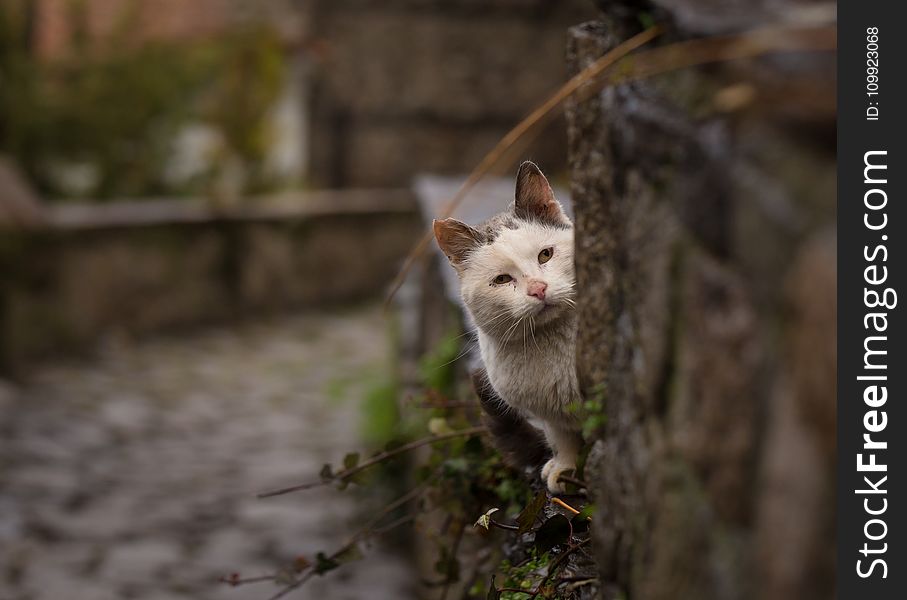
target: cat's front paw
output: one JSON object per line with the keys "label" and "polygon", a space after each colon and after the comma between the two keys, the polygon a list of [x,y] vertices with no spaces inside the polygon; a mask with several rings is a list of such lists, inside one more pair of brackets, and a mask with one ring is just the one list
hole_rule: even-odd
{"label": "cat's front paw", "polygon": [[541,476],[546,483],[548,490],[552,493],[558,494],[566,492],[566,483],[559,481],[560,477],[574,471],[575,469],[574,464],[559,461],[555,458],[552,458],[542,467]]}

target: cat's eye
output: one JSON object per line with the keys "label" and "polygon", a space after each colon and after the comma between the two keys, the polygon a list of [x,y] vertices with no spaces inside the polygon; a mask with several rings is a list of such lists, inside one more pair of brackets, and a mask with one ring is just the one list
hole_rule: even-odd
{"label": "cat's eye", "polygon": [[494,278],[493,283],[499,285],[505,284],[514,280],[509,274],[500,274]]}
{"label": "cat's eye", "polygon": [[553,247],[543,249],[538,256],[538,260],[539,264],[543,264],[547,262],[552,258],[553,254]]}

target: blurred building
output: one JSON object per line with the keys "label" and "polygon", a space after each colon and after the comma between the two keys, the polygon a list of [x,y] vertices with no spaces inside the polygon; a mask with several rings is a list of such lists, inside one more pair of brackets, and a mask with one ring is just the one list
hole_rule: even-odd
{"label": "blurred building", "polygon": [[[190,2],[175,0],[38,0],[18,5],[17,12],[23,14],[30,55],[49,72],[59,65],[79,68],[119,56],[138,56],[137,51],[151,44],[186,52],[186,64],[196,64],[200,44],[216,45],[222,59],[228,46],[234,47],[232,64],[226,77],[251,79],[246,85],[233,88],[234,97],[245,86],[247,99],[219,99],[212,104],[245,105],[263,95],[259,73],[264,71],[255,54],[273,37],[279,50],[279,92],[267,102],[263,171],[258,180],[271,188],[297,184],[302,180],[306,163],[305,84],[300,43],[305,29],[305,4],[288,0],[202,0]],[[247,165],[236,154],[236,145],[220,125],[189,111],[185,114],[192,115],[170,138],[169,159],[162,169],[167,188],[177,193],[199,190],[198,179],[214,179],[205,195],[237,197],[248,191]],[[88,150],[86,159],[55,158],[47,169],[56,196],[96,197],[100,173]],[[173,73],[171,87],[187,87],[179,73]],[[154,64],[143,70],[145,79],[157,78]],[[258,33],[259,38],[238,38],[237,32]],[[149,195],[140,186],[125,195]],[[149,137],[137,131],[131,137],[140,140]],[[245,60],[248,66],[244,73],[236,65]],[[115,85],[108,74],[103,86]],[[233,120],[252,122],[245,115]],[[135,82],[123,81],[125,91]],[[221,121],[229,120],[221,110]],[[132,92],[142,97],[142,89]],[[252,58],[241,58],[244,52]]]}
{"label": "blurred building", "polygon": [[[43,143],[28,165],[14,144],[3,148],[12,158],[9,172],[25,173],[46,205],[45,226],[59,241],[46,245],[42,233],[16,232],[18,242],[0,254],[7,285],[0,292],[0,363],[18,363],[64,348],[81,348],[115,330],[143,334],[172,327],[318,303],[303,282],[321,269],[340,286],[332,301],[382,289],[417,235],[418,224],[409,188],[419,174],[465,176],[506,133],[566,80],[565,52],[568,27],[596,15],[589,0],[388,0],[380,3],[357,0],[11,0],[17,16],[26,24],[27,63],[35,100],[46,101],[54,91],[53,106],[61,114],[33,136]],[[267,186],[247,186],[230,127],[241,128],[247,114],[263,115],[267,150],[262,164]],[[530,147],[512,159],[533,158],[554,178],[566,172],[566,127],[562,120],[551,124]],[[174,72],[207,40],[230,59],[217,62],[217,72],[185,92]],[[267,61],[246,60],[242,37],[232,34],[245,28],[268,34]],[[276,63],[283,72],[276,93],[263,100],[257,74]],[[1,212],[20,216],[25,202],[9,203]],[[175,114],[161,135],[161,106]],[[356,248],[382,247],[364,262]],[[241,112],[244,104],[256,102],[269,110]],[[274,212],[267,207],[271,199],[293,207]],[[336,192],[307,194],[308,188],[338,188]],[[162,62],[154,52],[130,51],[166,48]],[[318,235],[297,224],[318,223]],[[161,102],[136,105],[157,93]],[[85,85],[67,86],[74,78]]]}
{"label": "blurred building", "polygon": [[[277,30],[285,46],[288,70],[286,88],[274,108],[273,147],[267,162],[282,181],[303,182],[316,187],[408,187],[416,173],[456,174],[470,171],[508,130],[553,92],[566,78],[564,55],[566,28],[595,16],[594,4],[586,0],[555,2],[548,0],[393,0],[375,3],[358,0],[79,0],[38,0],[28,5],[32,51],[44,62],[69,58],[76,49],[99,55],[150,42],[188,42],[214,38],[250,22]],[[217,143],[216,136],[195,124],[177,136],[176,154],[180,163],[167,171],[175,177],[189,177],[205,168],[205,157]],[[527,152],[550,172],[564,171],[566,142],[562,121],[548,129]]]}

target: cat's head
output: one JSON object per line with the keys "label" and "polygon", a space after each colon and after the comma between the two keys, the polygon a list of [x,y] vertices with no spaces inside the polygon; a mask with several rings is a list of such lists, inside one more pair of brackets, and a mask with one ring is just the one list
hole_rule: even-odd
{"label": "cat's head", "polygon": [[436,220],[433,225],[437,243],[459,275],[462,299],[477,324],[485,333],[493,336],[518,338],[532,327],[539,327],[556,321],[574,310],[573,226],[557,200],[546,178],[535,164],[527,161],[521,165],[517,174],[515,199],[508,212],[502,213],[475,228],[455,219]]}

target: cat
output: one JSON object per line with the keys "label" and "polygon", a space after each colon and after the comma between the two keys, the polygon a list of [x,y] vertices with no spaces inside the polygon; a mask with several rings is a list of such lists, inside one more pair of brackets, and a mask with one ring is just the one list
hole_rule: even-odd
{"label": "cat", "polygon": [[432,222],[436,241],[457,273],[464,306],[474,322],[484,371],[473,376],[496,445],[515,463],[530,463],[539,456],[539,431],[528,423],[528,418],[539,422],[552,456],[541,468],[541,476],[551,493],[562,493],[565,489],[561,476],[574,469],[582,444],[578,411],[582,400],[575,368],[575,344],[577,323],[573,253],[573,224],[564,212],[545,176],[535,164],[526,160],[518,169],[514,202],[509,209],[474,227],[452,218]]}

